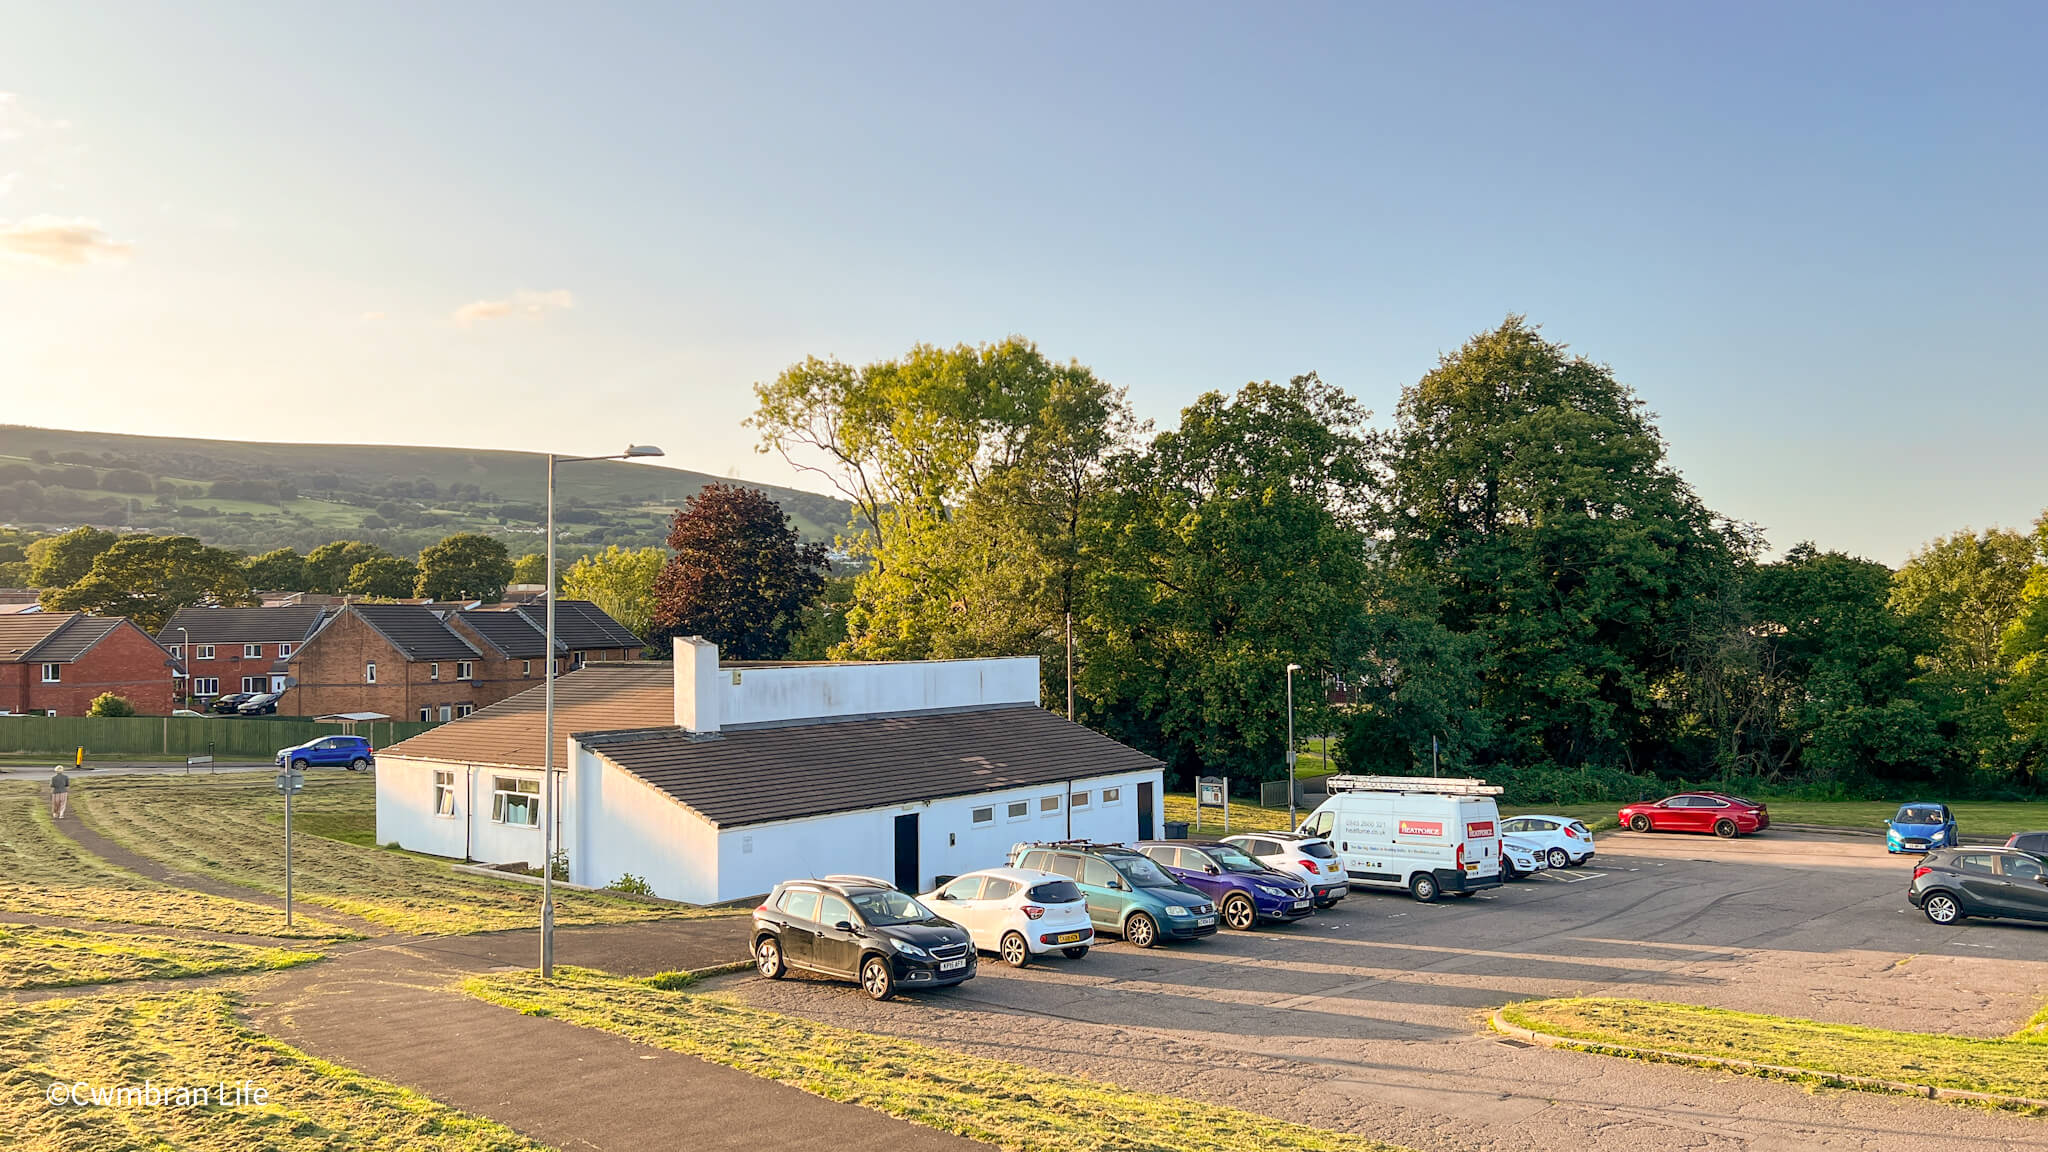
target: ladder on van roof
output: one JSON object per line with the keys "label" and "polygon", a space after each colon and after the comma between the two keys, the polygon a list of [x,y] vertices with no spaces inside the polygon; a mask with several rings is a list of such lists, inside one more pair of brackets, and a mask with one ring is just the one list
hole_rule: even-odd
{"label": "ladder on van roof", "polygon": [[1336,774],[1324,778],[1328,792],[1388,792],[1433,794],[1457,796],[1500,796],[1504,788],[1487,784],[1483,779],[1361,775]]}

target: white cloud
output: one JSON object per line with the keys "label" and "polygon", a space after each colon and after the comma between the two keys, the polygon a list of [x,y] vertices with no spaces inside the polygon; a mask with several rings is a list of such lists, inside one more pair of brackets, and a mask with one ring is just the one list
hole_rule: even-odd
{"label": "white cloud", "polygon": [[133,250],[131,245],[114,241],[97,221],[84,218],[65,218],[38,214],[10,225],[0,224],[0,255],[52,266],[75,266],[98,262],[119,262],[127,260]]}
{"label": "white cloud", "polygon": [[518,315],[538,316],[551,311],[572,309],[575,305],[573,294],[566,290],[541,291],[520,291],[506,298],[477,300],[456,309],[452,317],[457,325],[467,328],[479,321]]}

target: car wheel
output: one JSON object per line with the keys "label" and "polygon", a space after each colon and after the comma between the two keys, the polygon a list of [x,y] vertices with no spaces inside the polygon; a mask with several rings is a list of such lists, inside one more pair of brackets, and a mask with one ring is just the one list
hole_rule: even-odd
{"label": "car wheel", "polygon": [[1226,898],[1222,905],[1221,912],[1225,924],[1234,930],[1245,931],[1252,929],[1256,921],[1256,910],[1251,900],[1240,894],[1235,894]]}
{"label": "car wheel", "polygon": [[1957,899],[1945,892],[1934,892],[1924,898],[1922,907],[1925,914],[1930,921],[1940,925],[1948,925],[1960,922],[1966,918]]}
{"label": "car wheel", "polygon": [[1071,960],[1078,960],[1084,958],[1090,951],[1089,946],[1070,946],[1062,949],[1062,955]]}
{"label": "car wheel", "polygon": [[1325,898],[1314,901],[1316,908],[1326,910],[1335,907],[1339,901],[1335,898]]}
{"label": "car wheel", "polygon": [[1124,934],[1128,942],[1141,949],[1153,947],[1157,942],[1157,926],[1150,916],[1144,913],[1136,913],[1126,922]]}
{"label": "car wheel", "polygon": [[1000,941],[1000,955],[1003,962],[1014,968],[1022,968],[1030,964],[1031,954],[1028,943],[1021,934],[1013,931],[1005,934]]}
{"label": "car wheel", "polygon": [[1439,887],[1433,877],[1426,873],[1419,873],[1412,877],[1409,886],[1411,894],[1417,901],[1427,903],[1434,902],[1439,896]]}
{"label": "car wheel", "polygon": [[1501,877],[1504,882],[1513,882],[1520,879],[1521,874],[1511,860],[1504,855],[1501,864]]}
{"label": "car wheel", "polygon": [[1572,862],[1568,853],[1560,847],[1553,847],[1547,854],[1549,866],[1554,869],[1562,869],[1570,866]]}
{"label": "car wheel", "polygon": [[895,982],[889,961],[882,956],[870,956],[861,967],[861,987],[873,1000],[882,1001],[890,999],[895,992]]}
{"label": "car wheel", "polygon": [[302,758],[291,760],[290,768],[298,770],[303,770],[309,767],[309,762]]}
{"label": "car wheel", "polygon": [[363,758],[359,757],[352,760],[350,764],[350,769],[354,771],[364,771],[368,766],[368,761]]}
{"label": "car wheel", "polygon": [[756,947],[756,956],[757,970],[762,977],[771,980],[780,980],[787,971],[778,940],[771,936],[761,938]]}
{"label": "car wheel", "polygon": [[1645,815],[1639,814],[1631,817],[1629,827],[1634,831],[1640,833],[1649,832],[1651,828],[1650,818]]}
{"label": "car wheel", "polygon": [[1739,829],[1732,819],[1722,818],[1715,823],[1713,830],[1718,837],[1726,839],[1731,839],[1737,836]]}

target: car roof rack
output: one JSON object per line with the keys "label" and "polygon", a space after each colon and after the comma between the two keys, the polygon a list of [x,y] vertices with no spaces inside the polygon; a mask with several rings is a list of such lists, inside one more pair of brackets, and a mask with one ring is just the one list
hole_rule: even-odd
{"label": "car roof rack", "polygon": [[1387,792],[1435,794],[1459,796],[1499,796],[1505,790],[1500,786],[1489,785],[1482,779],[1337,774],[1324,778],[1328,792]]}
{"label": "car roof rack", "polygon": [[856,874],[832,874],[818,878],[821,882],[864,885],[887,889],[894,889],[895,885],[887,881],[874,877]]}
{"label": "car roof rack", "polygon": [[1073,839],[1069,840],[1019,842],[1012,845],[1010,853],[1014,854],[1031,849],[1059,849],[1086,850],[1117,849],[1130,850],[1127,844],[1110,842],[1097,842],[1086,839]]}

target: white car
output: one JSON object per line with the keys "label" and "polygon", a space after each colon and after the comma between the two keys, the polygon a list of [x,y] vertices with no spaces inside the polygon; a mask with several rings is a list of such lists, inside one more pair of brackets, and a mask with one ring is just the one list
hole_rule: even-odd
{"label": "white car", "polygon": [[1349,892],[1349,885],[1336,851],[1326,840],[1315,836],[1283,831],[1227,836],[1221,841],[1235,846],[1268,868],[1299,878],[1310,886],[1316,908],[1331,908]]}
{"label": "white car", "polygon": [[1596,851],[1592,834],[1584,823],[1572,817],[1542,814],[1527,814],[1507,818],[1502,824],[1503,833],[1534,844],[1544,851],[1551,868],[1578,867],[1594,857]]}
{"label": "white car", "polygon": [[982,870],[956,877],[920,899],[929,909],[967,929],[978,950],[997,953],[1011,967],[1025,967],[1033,958],[1057,951],[1070,959],[1079,959],[1088,953],[1095,935],[1082,891],[1072,880],[1050,872],[1008,867]]}
{"label": "white car", "polygon": [[1522,837],[1504,834],[1501,838],[1502,854],[1502,879],[1511,881],[1540,872],[1548,866],[1547,854],[1542,846]]}

